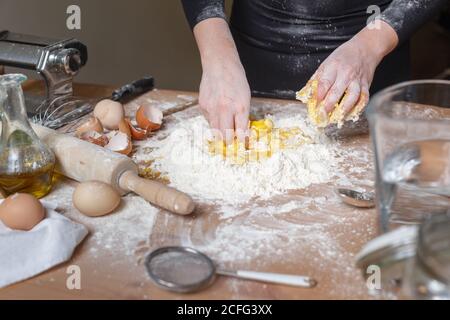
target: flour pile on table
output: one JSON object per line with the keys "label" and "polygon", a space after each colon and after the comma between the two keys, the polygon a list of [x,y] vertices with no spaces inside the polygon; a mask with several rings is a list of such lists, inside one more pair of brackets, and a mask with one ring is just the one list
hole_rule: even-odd
{"label": "flour pile on table", "polygon": [[310,126],[305,120],[303,115],[297,115],[284,118],[271,117],[276,128],[286,128],[299,127],[312,139],[312,143],[303,145],[295,149],[283,150],[272,155],[269,159],[238,165],[228,162],[220,156],[210,156],[206,142],[210,134],[207,122],[200,116],[179,123],[174,131],[166,138],[160,141],[152,141],[145,145],[151,147],[153,151],[149,154],[143,154],[141,150],[134,156],[136,161],[154,159],[152,169],[160,172],[168,178],[172,186],[192,195],[211,200],[218,199],[231,202],[248,199],[255,196],[267,198],[275,194],[279,194],[291,189],[301,189],[313,184],[328,182],[333,175],[333,170],[337,165],[336,148],[330,140]]}

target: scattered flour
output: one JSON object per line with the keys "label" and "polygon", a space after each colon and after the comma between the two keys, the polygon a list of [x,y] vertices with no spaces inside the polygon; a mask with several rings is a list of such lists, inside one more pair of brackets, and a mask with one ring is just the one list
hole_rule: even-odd
{"label": "scattered flour", "polygon": [[171,185],[185,192],[202,199],[214,199],[234,203],[258,196],[262,198],[268,198],[291,189],[303,189],[312,184],[324,183],[330,181],[338,162],[336,158],[336,147],[334,143],[311,127],[305,120],[303,115],[299,114],[294,116],[283,118],[273,118],[276,127],[283,128],[299,127],[313,140],[313,144],[306,144],[294,149],[287,149],[274,154],[268,159],[257,162],[250,162],[243,165],[237,165],[224,160],[221,156],[211,156],[208,150],[206,142],[209,134],[208,123],[200,116],[180,122],[174,131],[166,138],[160,141],[149,141],[147,146],[155,149],[150,154],[144,154],[142,147],[133,158],[137,161],[144,160],[151,158],[155,160],[151,168],[163,173],[169,178]]}
{"label": "scattered flour", "polygon": [[[300,196],[296,199],[279,204],[268,204],[262,207],[260,202],[238,208],[227,204],[220,207],[218,215],[220,222],[216,225],[210,221],[195,220],[189,229],[180,229],[181,245],[193,247],[209,255],[221,267],[232,269],[251,269],[261,271],[271,271],[275,266],[284,272],[295,274],[307,274],[317,279],[321,285],[327,285],[329,295],[337,298],[348,297],[364,297],[366,293],[364,282],[354,264],[354,248],[372,238],[375,233],[376,226],[371,218],[372,213],[355,209],[340,215],[344,206],[332,190],[328,190],[320,197]],[[237,299],[245,290],[247,283],[230,281],[230,285]]]}
{"label": "scattered flour", "polygon": [[115,253],[124,254],[128,256],[133,255],[135,249],[139,242],[143,241],[147,241],[153,227],[158,209],[150,204],[140,197],[131,195],[122,198],[122,202],[118,209],[112,214],[102,217],[91,218],[83,215],[73,208],[72,204],[72,200],[73,187],[61,182],[52,193],[48,195],[45,199],[57,203],[61,206],[62,213],[75,221],[79,222],[86,226],[91,232],[87,241],[91,242],[90,249],[90,253],[95,256],[106,250]]}
{"label": "scattered flour", "polygon": [[[278,128],[301,127],[312,139],[314,144],[304,145],[295,150],[285,150],[259,163],[251,162],[241,166],[224,161],[221,156],[211,156],[207,149],[208,125],[202,116],[187,119],[181,115],[177,119],[176,127],[170,130],[169,135],[161,134],[158,140],[144,141],[134,156],[136,162],[152,162],[152,168],[167,175],[172,185],[196,197],[201,205],[201,215],[195,219],[185,223],[176,222],[172,219],[165,220],[162,230],[168,229],[180,237],[180,244],[196,248],[210,256],[221,266],[232,269],[250,269],[262,271],[282,270],[287,273],[306,274],[316,277],[321,285],[326,287],[330,295],[337,298],[351,297],[366,297],[366,289],[359,270],[354,266],[354,255],[362,244],[374,236],[376,229],[372,212],[352,209],[343,204],[334,191],[334,186],[373,186],[372,153],[368,144],[331,140],[311,127],[306,119],[306,114],[293,105],[282,108],[282,112],[274,112],[272,119]],[[235,298],[247,298],[248,283],[230,279],[229,284]],[[267,103],[259,108],[259,115],[267,115],[271,108]],[[289,189],[303,189],[298,192]]]}
{"label": "scattered flour", "polygon": [[117,212],[111,215],[103,217],[99,217],[94,219],[83,216],[81,220],[87,225],[95,229],[92,238],[100,247],[113,251],[119,251],[124,253],[129,256],[133,255],[136,248],[141,241],[146,241],[151,233],[155,220],[158,209],[152,206],[142,198],[137,196],[128,196],[123,198],[123,205]]}
{"label": "scattered flour", "polygon": [[[152,139],[139,142],[139,148],[133,157],[136,162],[153,161],[152,167],[168,176],[172,185],[195,196],[204,213],[191,220],[168,215],[153,232],[162,232],[161,237],[177,235],[181,245],[197,248],[212,257],[220,266],[270,272],[274,269],[293,274],[307,274],[316,278],[331,297],[339,298],[354,297],[366,297],[366,288],[358,270],[354,267],[354,253],[377,232],[372,212],[348,208],[342,203],[333,190],[333,185],[371,185],[373,172],[370,146],[349,145],[345,148],[312,129],[306,120],[305,113],[298,112],[297,105],[284,109],[282,114],[273,116],[276,127],[301,127],[313,140],[315,144],[301,146],[296,150],[286,150],[265,161],[238,166],[224,161],[220,156],[213,157],[209,154],[205,141],[208,136],[208,126],[203,117],[185,119],[180,115],[176,126],[167,137],[166,131]],[[64,184],[51,193],[50,198],[66,205],[67,216],[84,224],[91,230],[90,245],[90,254],[95,257],[105,251],[122,253],[130,258],[145,241],[143,250],[139,255],[145,256],[152,245],[149,241],[158,210],[137,196],[124,197],[122,208],[113,215],[94,219],[83,216],[71,208],[72,187]],[[246,292],[251,288],[262,289],[248,282],[230,279],[228,283],[234,298],[247,298]],[[287,189],[303,189],[301,195],[287,193]],[[317,194],[314,184],[334,183],[321,188]],[[270,105],[260,107],[266,115]],[[294,110],[294,115],[289,115],[288,110]]]}

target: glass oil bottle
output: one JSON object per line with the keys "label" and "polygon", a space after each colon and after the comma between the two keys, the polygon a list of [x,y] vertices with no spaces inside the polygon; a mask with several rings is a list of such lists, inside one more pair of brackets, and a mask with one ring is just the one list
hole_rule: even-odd
{"label": "glass oil bottle", "polygon": [[51,189],[53,181],[53,175],[55,164],[55,157],[53,153],[46,145],[41,142],[36,134],[31,127],[27,117],[23,92],[20,84],[27,79],[24,75],[16,74],[0,75],[0,109],[1,125],[0,150],[0,187],[3,194],[7,196],[18,192],[31,194],[39,198],[45,196]]}

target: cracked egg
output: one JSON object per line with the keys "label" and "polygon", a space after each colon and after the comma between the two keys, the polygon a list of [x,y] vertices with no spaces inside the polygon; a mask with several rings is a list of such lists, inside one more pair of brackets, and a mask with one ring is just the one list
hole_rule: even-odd
{"label": "cracked egg", "polygon": [[219,155],[235,164],[244,164],[248,162],[256,162],[270,158],[274,154],[284,149],[294,148],[303,144],[312,142],[311,138],[304,134],[304,133],[299,127],[287,128],[275,128],[272,120],[268,118],[249,122],[250,133],[248,140],[244,143],[235,138],[232,143],[228,145],[222,140],[208,141],[208,150],[211,155]]}

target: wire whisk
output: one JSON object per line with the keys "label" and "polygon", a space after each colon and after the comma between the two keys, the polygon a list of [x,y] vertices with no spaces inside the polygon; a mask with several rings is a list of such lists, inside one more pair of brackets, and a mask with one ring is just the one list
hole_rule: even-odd
{"label": "wire whisk", "polygon": [[32,121],[52,129],[56,129],[67,126],[74,123],[78,123],[81,118],[89,113],[93,110],[93,105],[91,101],[78,97],[58,97],[50,101],[45,99],[36,109],[36,114],[32,117]]}

